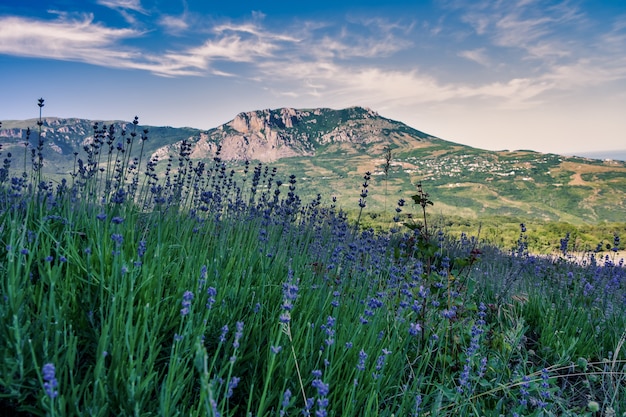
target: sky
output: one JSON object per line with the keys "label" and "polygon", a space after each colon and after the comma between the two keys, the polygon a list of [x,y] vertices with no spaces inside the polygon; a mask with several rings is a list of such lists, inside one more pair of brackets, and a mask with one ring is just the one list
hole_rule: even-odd
{"label": "sky", "polygon": [[566,154],[626,148],[626,0],[595,1],[487,0],[360,0],[274,1],[256,2],[241,0],[62,0],[42,1],[4,0],[0,5],[0,120],[38,118],[37,98],[45,98],[44,116],[75,117],[97,120],[131,120],[138,115],[141,124],[209,129],[232,120],[239,112],[285,107],[304,108],[365,106],[384,116],[446,140],[488,150],[523,149]]}

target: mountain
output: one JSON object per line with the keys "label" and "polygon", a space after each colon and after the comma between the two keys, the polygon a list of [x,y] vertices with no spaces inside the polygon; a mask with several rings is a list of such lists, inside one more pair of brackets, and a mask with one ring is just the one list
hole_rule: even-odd
{"label": "mountain", "polygon": [[[200,129],[144,126],[135,125],[131,122],[115,121],[95,122],[87,119],[47,117],[41,119],[41,138],[43,143],[44,171],[50,174],[67,174],[73,170],[75,152],[78,158],[85,157],[85,147],[89,147],[94,141],[95,135],[103,135],[102,131],[106,130],[108,137],[114,138],[113,143],[124,142],[131,137],[131,133],[135,133],[138,139],[145,128],[149,130],[150,140],[145,142],[145,152],[149,154],[153,153],[163,145],[180,141],[184,138],[200,134]],[[24,155],[26,154],[27,164],[30,164],[32,150],[37,148],[39,140],[40,129],[37,123],[38,119],[26,120],[3,120],[0,129],[0,143],[2,147],[2,159],[6,158],[7,152],[12,154],[12,168],[17,169],[24,166]],[[24,148],[28,138],[28,149]]]}
{"label": "mountain", "polygon": [[[341,110],[335,110],[322,108],[301,110],[290,108],[252,111],[238,114],[232,121],[210,130],[188,140],[191,144],[191,158],[204,159],[214,156],[218,146],[221,146],[221,158],[228,161],[256,160],[262,162],[273,162],[283,158],[302,156],[313,157],[325,152],[334,147],[353,148],[367,148],[378,145],[402,147],[411,147],[418,146],[419,142],[439,140],[431,136],[409,127],[402,123],[384,118],[370,109],[359,107],[354,107]],[[175,143],[162,147],[155,155],[162,156],[178,152],[181,143]]]}
{"label": "mountain", "polygon": [[[24,163],[26,129],[30,126],[29,147],[26,152],[29,167],[31,150],[37,147],[41,128],[45,172],[52,175],[67,174],[74,169],[75,158],[83,158],[96,137],[110,144],[111,153],[115,153],[119,142],[126,150],[134,132],[132,154],[137,156],[142,146],[144,155],[159,159],[163,166],[169,158],[176,159],[183,148],[193,161],[211,161],[220,146],[220,159],[236,172],[242,172],[244,160],[254,160],[276,167],[283,177],[296,174],[298,193],[305,200],[319,193],[327,200],[336,195],[343,208],[356,210],[363,176],[367,170],[372,173],[366,210],[373,216],[375,211],[392,213],[399,198],[411,201],[416,182],[421,181],[435,203],[434,212],[474,218],[484,216],[512,216],[522,219],[537,219],[578,223],[610,221],[623,221],[626,210],[626,162],[565,156],[528,151],[486,151],[443,140],[382,116],[367,108],[353,107],[341,110],[284,108],[240,113],[231,121],[208,131],[190,128],[154,127],[119,121],[96,122],[79,119],[44,118],[40,129],[36,119],[21,121],[3,121],[0,130],[0,159],[4,160],[10,152],[12,172],[22,174]],[[392,154],[388,166],[385,157],[389,150]]]}

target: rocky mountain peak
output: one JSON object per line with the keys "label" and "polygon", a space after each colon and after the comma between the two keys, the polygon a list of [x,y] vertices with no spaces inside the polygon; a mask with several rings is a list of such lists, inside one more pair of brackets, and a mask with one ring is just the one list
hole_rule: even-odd
{"label": "rocky mountain peak", "polygon": [[[270,162],[284,157],[301,156],[314,156],[318,147],[336,144],[353,144],[361,146],[378,142],[422,140],[429,136],[405,125],[382,117],[376,112],[368,108],[360,107],[352,107],[340,110],[324,108],[306,109],[285,108],[269,109],[244,112],[238,114],[229,122],[208,131],[193,141],[191,157],[200,159],[213,157],[218,145],[221,145],[221,157],[226,160],[258,160],[262,162]],[[159,157],[174,150],[170,148],[158,150]]]}

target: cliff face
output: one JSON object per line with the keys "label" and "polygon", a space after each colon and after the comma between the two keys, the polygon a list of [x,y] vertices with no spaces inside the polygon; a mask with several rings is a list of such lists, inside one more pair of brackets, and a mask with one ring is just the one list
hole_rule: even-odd
{"label": "cliff face", "polygon": [[[262,162],[273,161],[285,157],[314,154],[313,148],[306,141],[298,143],[294,140],[294,123],[298,125],[298,116],[303,116],[294,109],[283,108],[276,111],[264,110],[238,114],[232,121],[206,134],[206,141],[213,141],[221,144],[222,148],[221,154],[224,159],[231,160],[258,160]],[[208,147],[201,145],[202,138],[193,157],[203,158],[200,149]]]}

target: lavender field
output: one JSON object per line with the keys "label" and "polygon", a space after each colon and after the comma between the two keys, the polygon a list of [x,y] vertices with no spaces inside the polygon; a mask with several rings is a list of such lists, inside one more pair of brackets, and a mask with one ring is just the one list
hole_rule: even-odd
{"label": "lavender field", "polygon": [[[155,175],[157,161],[131,155],[131,148],[140,149],[150,132],[131,130],[124,135],[97,125],[94,144],[77,157],[74,172],[55,183],[41,174],[42,160],[34,147],[27,166],[12,166],[11,155],[1,153],[0,179],[0,408],[6,415],[63,416],[393,416],[621,416],[626,414],[626,274],[618,236],[607,237],[614,243],[574,260],[569,258],[565,235],[558,256],[538,258],[527,252],[525,227],[521,224],[518,245],[514,251],[488,246],[469,233],[453,239],[426,220],[431,201],[427,183],[417,184],[413,201],[399,200],[392,213],[413,213],[414,223],[395,223],[385,232],[363,229],[359,220],[349,222],[330,194],[307,202],[299,198],[296,177],[262,164],[249,163],[244,173],[231,172],[218,156],[210,163],[192,163],[185,145],[161,176]],[[345,202],[366,213],[370,175],[364,176],[360,201]]]}

